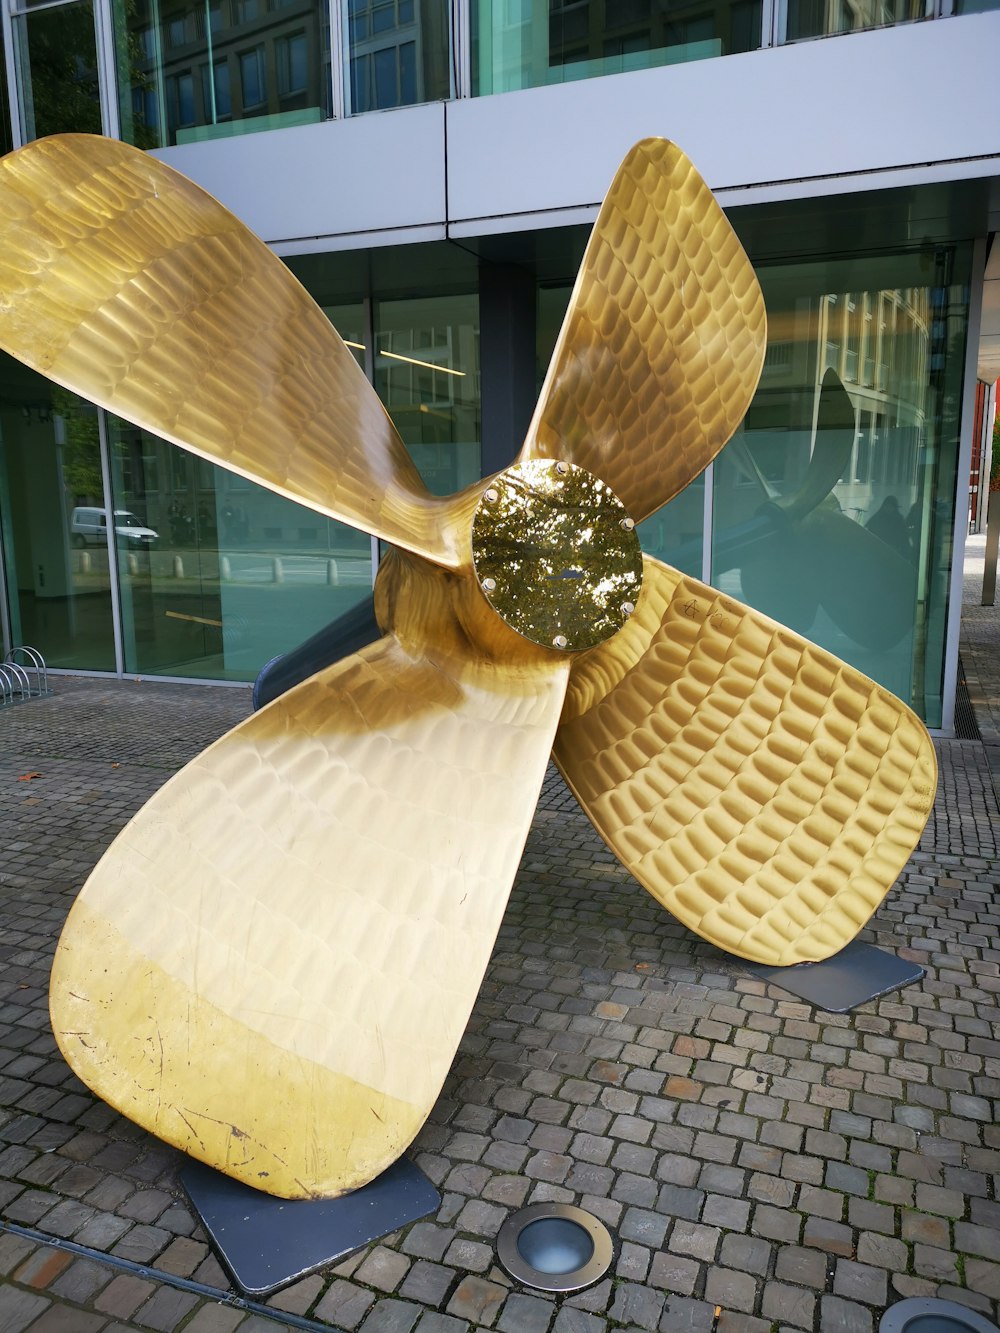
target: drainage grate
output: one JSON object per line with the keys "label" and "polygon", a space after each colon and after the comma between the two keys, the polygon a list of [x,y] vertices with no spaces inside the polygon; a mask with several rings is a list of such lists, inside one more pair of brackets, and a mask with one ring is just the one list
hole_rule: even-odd
{"label": "drainage grate", "polygon": [[964,740],[978,740],[982,739],[970,697],[961,658],[959,658],[956,690],[954,723],[956,738]]}

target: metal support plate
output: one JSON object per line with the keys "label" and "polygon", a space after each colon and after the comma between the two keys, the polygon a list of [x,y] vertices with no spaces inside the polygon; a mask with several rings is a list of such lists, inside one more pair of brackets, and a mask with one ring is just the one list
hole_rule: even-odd
{"label": "metal support plate", "polygon": [[336,1199],[285,1200],[257,1191],[196,1161],[189,1162],[181,1172],[181,1182],[201,1220],[216,1253],[243,1293],[250,1296],[265,1296],[318,1269],[337,1262],[351,1252],[438,1209],[442,1197],[422,1171],[404,1157],[368,1185]]}
{"label": "metal support plate", "polygon": [[769,966],[741,960],[747,969],[766,982],[778,986],[828,1012],[845,1013],[877,997],[917,981],[925,974],[922,967],[871,945],[855,940],[830,958],[821,962],[784,966]]}

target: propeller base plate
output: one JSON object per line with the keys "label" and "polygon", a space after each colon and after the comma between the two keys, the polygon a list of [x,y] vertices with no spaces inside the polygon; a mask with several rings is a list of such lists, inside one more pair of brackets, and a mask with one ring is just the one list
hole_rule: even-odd
{"label": "propeller base plate", "polygon": [[564,651],[584,651],[608,639],[621,629],[635,609],[642,583],[642,556],[635,525],[619,498],[606,483],[579,466],[542,457],[514,465],[493,479],[483,494],[473,520],[472,542],[474,566],[480,589],[498,615],[514,630],[534,643]]}

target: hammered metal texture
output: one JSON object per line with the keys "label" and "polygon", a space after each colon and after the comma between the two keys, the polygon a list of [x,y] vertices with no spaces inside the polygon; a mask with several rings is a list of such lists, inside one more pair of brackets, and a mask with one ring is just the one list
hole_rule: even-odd
{"label": "hammered metal texture", "polygon": [[460,564],[453,530],[441,521],[442,505],[429,494],[364,373],[322,312],[276,256],[214,198],[158,160],[122,143],[96,136],[66,135],[37,141],[0,159],[0,346],[49,378],[151,431],[303,504],[448,565]]}
{"label": "hammered metal texture", "polygon": [[475,570],[486,598],[505,622],[534,643],[577,651],[589,648],[617,633],[633,610],[641,588],[642,556],[634,524],[618,498],[604,482],[576,466],[539,458],[511,467],[490,481],[474,518],[472,542]]}
{"label": "hammered metal texture", "polygon": [[[535,807],[568,679],[568,658],[533,648],[534,660],[498,665],[468,649],[463,659],[428,646],[426,657],[413,656],[392,634],[292,689],[223,737],[166,784],[124,829],[88,880],[69,916],[54,961],[50,1002],[55,1037],[74,1071],[113,1106],[168,1142],[246,1183],[283,1197],[333,1196],[365,1184],[394,1161],[416,1134],[439,1093],[481,983]],[[447,576],[439,570],[437,596],[444,602]]]}
{"label": "hammered metal texture", "polygon": [[549,456],[573,462],[607,481],[637,521],[658,509],[692,481],[719,452],[745,415],[762,370],[766,336],[765,304],[753,269],[724,213],[687,157],[666,139],[646,139],[626,156],[599,212],[520,459]]}
{"label": "hammered metal texture", "polygon": [[769,964],[785,965],[828,958],[854,938],[888,892],[925,826],[936,783],[936,760],[926,728],[901,701],[837,658],[737,601],[646,557],[643,592],[636,613],[618,636],[575,660],[554,758],[590,819],[624,864],[661,904],[692,930],[731,954]]}

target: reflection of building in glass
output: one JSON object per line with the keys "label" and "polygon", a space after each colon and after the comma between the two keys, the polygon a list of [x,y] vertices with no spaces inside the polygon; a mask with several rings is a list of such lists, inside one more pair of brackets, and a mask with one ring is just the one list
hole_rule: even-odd
{"label": "reflection of building in glass", "polygon": [[447,97],[452,89],[448,64],[449,40],[446,9],[436,0],[348,0],[348,29],[351,111],[358,112],[385,109]]}
{"label": "reflection of building in glass", "polygon": [[[967,350],[1000,173],[986,127],[996,123],[985,53],[999,44],[998,0],[418,0],[10,0],[10,124],[0,118],[0,148],[59,131],[99,131],[163,151],[163,159],[217,194],[279,253],[353,347],[432,492],[453,491],[512,462],[526,430],[600,197],[628,146],[647,133],[676,138],[717,192],[758,271],[768,310],[770,347],[759,389],[739,433],[706,473],[642,525],[644,549],[797,627],[909,700],[930,723],[949,725],[958,646],[953,544],[962,534],[975,357]],[[0,358],[0,622],[7,642],[34,640],[54,666],[240,680],[369,594],[379,555],[369,540],[100,413]],[[71,543],[70,514],[81,507],[131,510],[158,534],[146,549]]]}
{"label": "reflection of building in glass", "polygon": [[926,0],[788,0],[786,40],[791,40],[883,26],[923,18],[930,12]]}
{"label": "reflection of building in glass", "polygon": [[761,43],[761,0],[691,0],[679,5],[663,0],[515,0],[499,4],[479,0],[472,11],[476,46],[473,76],[475,89],[481,92],[506,91],[756,49]]}
{"label": "reflection of building in glass", "polygon": [[783,428],[800,433],[804,455],[797,463],[785,453],[786,475],[778,476],[763,462],[768,478],[782,489],[794,483],[807,464],[823,378],[828,370],[834,371],[847,393],[854,410],[854,441],[836,493],[844,510],[860,517],[882,502],[886,490],[911,492],[916,485],[927,411],[930,334],[930,288],[915,288],[829,293],[798,303],[795,310],[772,313],[772,330],[759,392],[749,424],[751,430],[764,426],[764,413],[781,401],[789,413]]}
{"label": "reflection of building in glass", "polygon": [[281,4],[259,0],[205,0],[201,3],[159,4],[154,0],[141,0],[129,11],[123,39],[129,56],[130,98],[123,97],[122,113],[134,142],[151,147],[205,137],[204,128],[230,126],[249,119],[266,118],[266,129],[323,119],[330,115],[330,65],[327,9],[315,0],[284,0]]}

